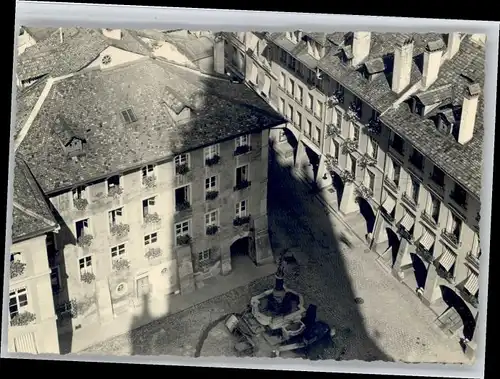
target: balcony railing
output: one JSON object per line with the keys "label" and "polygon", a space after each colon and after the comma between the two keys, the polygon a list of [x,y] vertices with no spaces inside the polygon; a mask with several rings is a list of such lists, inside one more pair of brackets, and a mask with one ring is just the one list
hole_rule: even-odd
{"label": "balcony railing", "polygon": [[241,145],[237,147],[234,152],[234,156],[237,156],[245,154],[252,150],[250,145]]}
{"label": "balcony railing", "polygon": [[384,217],[386,221],[392,224],[395,220],[395,218],[393,214],[389,214],[383,207],[380,207],[381,213],[383,217]]}
{"label": "balcony railing", "polygon": [[246,216],[239,216],[233,219],[233,226],[237,226],[236,227],[248,224],[250,223],[250,220],[251,216],[250,215]]}
{"label": "balcony railing", "polygon": [[186,201],[181,201],[183,202],[176,203],[175,208],[177,212],[185,211],[191,209],[191,205],[190,202]]}
{"label": "balcony railing", "polygon": [[392,180],[388,177],[386,176],[384,179],[384,184],[385,182],[386,186],[393,190],[395,192],[397,192],[399,190],[399,186]]}
{"label": "balcony railing", "polygon": [[402,200],[413,209],[415,210],[418,208],[418,204],[413,197],[409,195],[405,192],[402,196]]}
{"label": "balcony railing", "polygon": [[189,166],[186,164],[180,164],[175,166],[175,171],[177,175],[183,175],[187,174],[190,170]]}
{"label": "balcony railing", "polygon": [[429,263],[433,263],[433,262],[435,258],[433,255],[433,253],[425,249],[422,245],[418,244],[417,248],[416,249],[417,254],[426,262]]}
{"label": "balcony railing", "polygon": [[242,190],[249,187],[251,184],[251,182],[247,180],[241,180],[233,187],[234,191],[237,191]]}
{"label": "balcony railing", "polygon": [[466,259],[472,266],[478,270],[479,270],[479,266],[480,262],[479,260],[479,256],[474,255],[472,252],[469,252],[466,257]]}
{"label": "balcony railing", "polygon": [[459,248],[461,246],[461,242],[459,238],[456,234],[445,229],[442,229],[442,230],[441,234],[443,239],[444,239],[451,245],[455,248]]}
{"label": "balcony railing", "polygon": [[462,288],[458,291],[460,291],[460,294],[463,299],[464,300],[475,308],[478,308],[479,304],[478,297],[472,295],[463,288]]}
{"label": "balcony railing", "polygon": [[421,218],[429,224],[434,227],[437,227],[438,225],[437,221],[435,221],[431,215],[429,215],[425,210],[423,213],[422,211]]}
{"label": "balcony railing", "polygon": [[406,239],[409,242],[413,242],[414,240],[413,235],[402,226],[398,224],[397,226],[398,230],[398,232],[402,238]]}
{"label": "balcony railing", "polygon": [[450,283],[450,284],[454,284],[455,282],[455,278],[453,273],[449,271],[447,271],[442,267],[439,265],[436,269],[438,276],[444,279]]}

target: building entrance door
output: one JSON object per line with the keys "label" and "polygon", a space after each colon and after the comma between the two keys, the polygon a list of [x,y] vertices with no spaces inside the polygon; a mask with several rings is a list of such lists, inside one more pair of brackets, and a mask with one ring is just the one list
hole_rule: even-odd
{"label": "building entrance door", "polygon": [[137,284],[137,297],[140,299],[149,295],[150,289],[149,277],[147,276],[143,276],[145,277],[138,278],[136,282]]}

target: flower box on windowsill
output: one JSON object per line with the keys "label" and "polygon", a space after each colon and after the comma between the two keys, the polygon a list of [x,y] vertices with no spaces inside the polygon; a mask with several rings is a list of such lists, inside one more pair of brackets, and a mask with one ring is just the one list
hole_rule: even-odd
{"label": "flower box on windowsill", "polygon": [[191,242],[191,237],[188,235],[181,235],[176,238],[176,241],[178,246],[182,246],[189,245]]}
{"label": "flower box on windowsill", "polygon": [[242,180],[234,186],[234,191],[242,190],[243,189],[248,188],[251,184],[251,182],[246,180]]}
{"label": "flower box on windowsill", "polygon": [[336,125],[332,124],[328,124],[327,127],[327,136],[334,137],[340,135],[340,130]]}
{"label": "flower box on windowsill", "polygon": [[249,223],[250,221],[250,216],[243,216],[241,217],[236,217],[233,221],[233,225],[236,226],[241,226]]}
{"label": "flower box on windowsill", "polygon": [[450,283],[450,284],[454,284],[455,283],[455,279],[452,273],[451,273],[440,266],[436,268],[436,273],[437,271],[438,276],[444,279]]}
{"label": "flower box on windowsill", "polygon": [[432,253],[431,252],[426,250],[420,245],[418,245],[416,249],[417,254],[426,262],[431,263],[434,261],[434,257]]}
{"label": "flower box on windowsill", "polygon": [[148,213],[144,215],[144,223],[149,225],[150,224],[156,224],[160,222],[161,220],[161,219],[157,212],[152,212],[154,213]]}
{"label": "flower box on windowsill", "polygon": [[398,232],[402,238],[403,238],[410,242],[410,243],[413,242],[413,238],[412,234],[405,229],[400,225],[398,225]]}
{"label": "flower box on windowsill", "polygon": [[81,274],[81,281],[87,284],[91,284],[95,279],[95,275],[91,272],[85,272]]}
{"label": "flower box on windowsill", "polygon": [[342,95],[340,92],[336,92],[327,98],[327,106],[328,108],[332,108],[342,102]]}
{"label": "flower box on windowsill", "polygon": [[142,178],[142,183],[144,187],[150,189],[156,187],[156,176],[152,175],[150,176],[146,176]]}
{"label": "flower box on windowsill", "polygon": [[367,154],[364,154],[360,159],[358,163],[358,164],[361,169],[365,169],[365,168],[374,166],[376,164],[376,160],[372,157]]}
{"label": "flower box on windowsill", "polygon": [[213,166],[219,163],[220,161],[220,156],[218,155],[214,155],[213,157],[209,158],[206,159],[205,162],[207,166]]}
{"label": "flower box on windowsill", "polygon": [[374,135],[379,135],[381,132],[381,122],[379,119],[375,118],[371,118],[367,124],[366,125],[366,131],[371,134]]}
{"label": "flower box on windowsill", "polygon": [[87,234],[79,237],[77,241],[78,246],[82,247],[83,248],[91,246],[92,242],[94,237],[92,235],[88,234]]}
{"label": "flower box on windowsill", "polygon": [[177,203],[175,207],[176,207],[176,211],[179,212],[183,211],[188,210],[191,208],[191,204],[189,202],[185,201],[184,202],[178,203]]}
{"label": "flower box on windowsill", "polygon": [[23,312],[19,313],[11,319],[10,324],[12,326],[25,326],[30,324],[36,321],[36,315],[33,313],[26,311],[27,312]]}
{"label": "flower box on windowsill", "polygon": [[110,226],[110,231],[112,235],[116,237],[121,238],[122,238],[129,234],[130,228],[129,224],[119,223],[118,224],[114,224]]}
{"label": "flower box on windowsill", "polygon": [[361,116],[361,107],[357,105],[354,102],[350,104],[345,114],[347,120],[359,120]]}
{"label": "flower box on windowsill", "polygon": [[114,261],[112,266],[114,271],[122,271],[130,268],[130,261],[125,259],[121,259]]}
{"label": "flower box on windowsill", "polygon": [[86,199],[80,198],[76,198],[72,200],[75,208],[80,211],[84,211],[87,208],[88,204],[88,200]]}
{"label": "flower box on windowsill", "polygon": [[241,145],[236,148],[234,152],[234,156],[237,156],[245,154],[251,151],[251,146],[247,145]]}
{"label": "flower box on windowsill", "polygon": [[455,248],[459,248],[461,245],[461,243],[456,235],[451,232],[450,232],[445,229],[443,229],[441,234],[444,239]]}
{"label": "flower box on windowsill", "polygon": [[112,198],[116,198],[122,195],[123,191],[122,187],[118,186],[114,186],[108,189],[108,197]]}
{"label": "flower box on windowsill", "polygon": [[187,174],[190,170],[190,169],[187,164],[178,164],[180,165],[176,165],[175,170],[176,174],[179,175],[183,175]]}
{"label": "flower box on windowsill", "polygon": [[383,217],[384,217],[387,222],[392,223],[395,221],[395,217],[391,214],[387,213],[383,207],[381,205],[380,207],[381,213]]}
{"label": "flower box on windowsill", "polygon": [[356,196],[357,198],[361,198],[366,200],[371,198],[373,195],[373,191],[369,188],[364,185],[365,184],[360,184],[355,190]]}
{"label": "flower box on windowsill", "polygon": [[162,250],[159,248],[149,248],[145,254],[145,257],[149,260],[155,259],[161,256],[162,254]]}
{"label": "flower box on windowsill", "polygon": [[206,227],[206,235],[210,235],[209,236],[217,234],[217,233],[219,230],[219,226],[215,225],[210,225]]}
{"label": "flower box on windowsill", "polygon": [[341,147],[343,155],[344,154],[348,154],[353,152],[357,150],[358,146],[358,142],[354,140],[350,139],[346,139],[342,144]]}
{"label": "flower box on windowsill", "polygon": [[343,183],[350,183],[354,182],[354,178],[353,174],[349,171],[347,170],[343,170],[339,175]]}
{"label": "flower box on windowsill", "polygon": [[213,191],[207,191],[205,196],[206,200],[213,200],[217,198],[219,194],[219,192],[215,190],[211,190]]}
{"label": "flower box on windowsill", "polygon": [[25,271],[26,264],[22,262],[16,261],[14,261],[10,263],[10,278],[12,279],[23,275]]}

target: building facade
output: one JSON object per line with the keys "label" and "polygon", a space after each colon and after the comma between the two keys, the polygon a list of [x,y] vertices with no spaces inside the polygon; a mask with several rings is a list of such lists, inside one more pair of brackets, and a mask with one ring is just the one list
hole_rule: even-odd
{"label": "building facade", "polygon": [[52,298],[54,274],[49,257],[50,243],[58,227],[42,194],[38,189],[34,180],[22,159],[16,159],[16,166],[14,176],[14,198],[13,211],[12,244],[10,250],[9,314],[8,345],[11,352],[38,354],[36,353],[55,354],[59,353],[55,311]]}
{"label": "building facade", "polygon": [[[271,130],[271,136],[283,161],[295,166],[298,172],[319,188],[333,188],[337,193],[337,207],[343,215],[360,212],[366,220],[366,234],[372,248],[378,251],[397,278],[411,286],[425,303],[437,308],[445,302],[454,305],[440,316],[440,327],[452,335],[460,330],[469,341],[472,337],[477,313],[478,275],[480,250],[479,235],[481,148],[483,134],[481,89],[484,83],[484,36],[454,33],[444,36],[433,33],[421,34],[405,34],[357,32],[351,33],[309,33],[295,31],[283,33],[261,33],[267,47],[266,53],[273,73],[268,100],[288,121],[285,128]],[[241,62],[250,62],[251,53],[242,56],[241,42],[257,38],[254,33],[223,33],[227,46],[225,63],[233,72],[237,66],[247,82],[252,82],[247,70],[241,68]]]}
{"label": "building facade", "polygon": [[[16,141],[18,153],[31,157],[30,167],[51,204],[60,226],[54,242],[54,285],[58,290],[54,292],[59,333],[64,334],[97,322],[105,323],[134,307],[141,307],[146,300],[167,303],[169,296],[187,294],[203,286],[206,279],[243,268],[248,264],[262,265],[273,261],[267,227],[267,177],[269,128],[284,122],[283,118],[243,84],[235,84],[225,78],[213,77],[159,60],[146,58],[104,70],[98,67],[54,81],[40,107],[33,110]],[[52,93],[61,91],[68,94],[63,102],[54,100]],[[49,124],[49,136],[40,141],[40,131]],[[141,96],[132,96],[124,88],[139,92]],[[82,117],[82,109],[93,110]]]}

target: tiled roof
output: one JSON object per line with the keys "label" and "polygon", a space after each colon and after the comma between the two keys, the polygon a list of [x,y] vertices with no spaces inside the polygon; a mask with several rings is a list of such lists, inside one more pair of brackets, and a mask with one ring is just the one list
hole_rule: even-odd
{"label": "tiled roof", "polygon": [[196,64],[196,62],[202,59],[213,56],[213,51],[214,41],[209,38],[205,36],[197,37],[190,35],[186,35],[165,33],[164,37],[166,42],[170,43],[177,47],[179,51],[186,55],[189,60]]}
{"label": "tiled roof", "polygon": [[[479,198],[481,187],[483,139],[484,132],[483,125],[483,111],[484,107],[483,96],[480,96],[475,125],[473,139],[464,145],[459,144],[452,135],[444,136],[437,130],[433,121],[410,112],[410,108],[406,103],[402,103],[397,109],[391,109],[381,117],[382,122],[388,125],[405,138],[418,150],[424,153],[428,158],[476,197]],[[457,107],[461,106],[463,100],[465,87],[476,81],[483,88],[484,84],[484,66],[485,54],[484,47],[475,44],[467,38],[462,41],[460,50],[453,59],[444,62],[437,80],[427,92],[444,88],[449,84],[453,93],[453,105]],[[454,116],[452,111],[448,111],[446,115],[451,121]]]}
{"label": "tiled roof", "polygon": [[18,57],[17,68],[17,75],[20,80],[24,80],[36,78],[48,74],[54,77],[73,73],[77,72],[86,67],[96,59],[102,51],[111,46],[131,52],[143,55],[148,55],[150,51],[149,47],[134,32],[126,30],[122,30],[122,38],[118,40],[105,37],[99,29],[69,28],[62,28],[63,39],[61,44],[61,36],[59,32],[52,33],[50,37],[34,45],[29,47]]}
{"label": "tiled roof", "polygon": [[54,32],[58,30],[58,28],[52,27],[23,27],[24,30],[27,31],[30,36],[37,42],[39,42],[50,37]]}
{"label": "tiled roof", "polygon": [[[284,123],[284,119],[254,92],[243,84],[234,84],[225,79],[219,79],[167,63],[159,59],[146,58],[102,71],[97,69],[82,72],[54,83],[38,114],[18,149],[30,164],[34,175],[45,193],[68,187],[74,184],[104,177],[113,173],[135,168],[147,163],[169,158],[174,154],[194,149],[248,132],[260,130]],[[86,154],[75,161],[67,158],[50,125],[59,117],[63,118],[86,137]],[[166,87],[173,88],[180,101],[193,107],[190,120],[182,124],[174,124],[165,103]],[[120,112],[131,108],[138,121],[129,124],[124,122]]]}
{"label": "tiled roof", "polygon": [[12,240],[15,241],[29,235],[37,235],[37,233],[43,234],[51,227],[55,228],[57,224],[47,202],[38,185],[25,162],[18,156],[15,161],[14,176],[14,183],[13,202],[14,200],[13,214]]}
{"label": "tiled roof", "polygon": [[18,90],[16,97],[16,108],[17,106],[16,115],[16,123],[14,131],[14,137],[15,139],[19,131],[26,120],[29,116],[40,96],[46,84],[46,80],[43,79],[20,91]]}
{"label": "tiled roof", "polygon": [[418,93],[414,96],[425,106],[432,105],[440,103],[449,99],[451,100],[453,97],[453,86],[449,83],[439,87],[434,87],[433,89]]}

